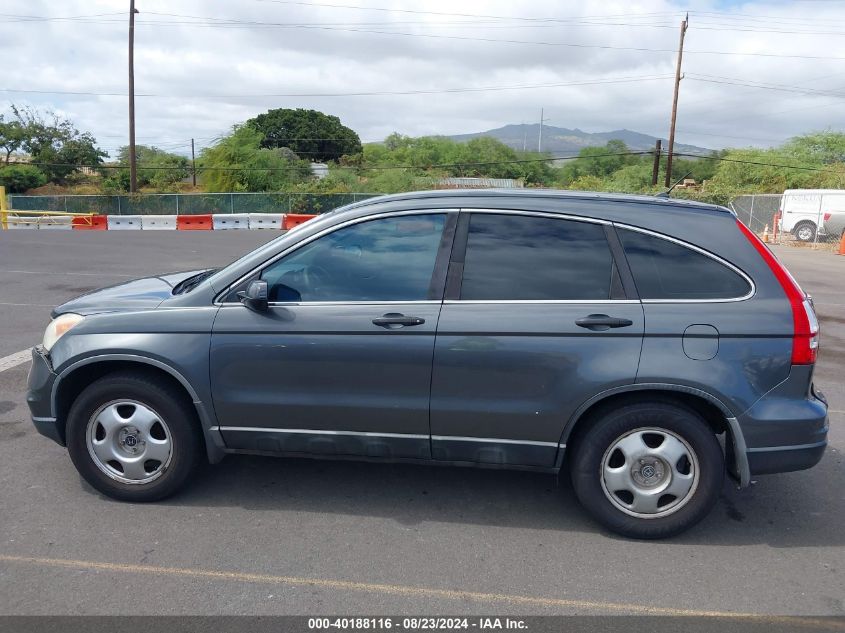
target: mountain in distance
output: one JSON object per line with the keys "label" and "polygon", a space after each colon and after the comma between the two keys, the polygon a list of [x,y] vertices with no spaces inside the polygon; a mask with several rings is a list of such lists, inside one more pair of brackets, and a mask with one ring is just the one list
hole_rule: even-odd
{"label": "mountain in distance", "polygon": [[[585,147],[602,146],[611,140],[622,140],[631,150],[653,150],[657,137],[625,129],[604,132],[590,133],[577,129],[569,129],[543,124],[542,150],[548,152],[573,154]],[[531,124],[511,124],[498,128],[482,132],[447,136],[451,139],[460,142],[482,137],[492,137],[517,150],[525,148],[530,151],[536,151],[538,145],[539,123]],[[712,151],[705,148],[675,142],[675,152],[682,153],[706,154]],[[669,142],[664,137],[662,146],[665,152]]]}

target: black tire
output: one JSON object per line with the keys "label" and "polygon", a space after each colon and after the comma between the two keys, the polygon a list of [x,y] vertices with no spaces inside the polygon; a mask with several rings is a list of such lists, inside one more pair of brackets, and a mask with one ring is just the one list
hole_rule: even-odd
{"label": "black tire", "polygon": [[[798,241],[809,242],[815,241],[817,226],[811,222],[804,222],[800,222],[800,223],[794,227],[793,232]],[[801,231],[808,228],[809,232]]]}
{"label": "black tire", "polygon": [[[182,393],[166,382],[155,377],[133,372],[121,372],[105,376],[89,385],[75,400],[70,410],[66,429],[67,445],[71,459],[80,474],[89,484],[102,493],[115,499],[133,502],[147,502],[160,500],[171,495],[181,488],[200,463],[203,444],[195,411]],[[88,437],[88,425],[93,416],[105,406],[120,400],[130,400],[152,409],[165,424],[168,432],[166,439],[170,442],[170,455],[166,464],[160,464],[155,479],[147,483],[123,483],[104,472],[89,452]]]}
{"label": "black tire", "polygon": [[[699,414],[687,407],[673,402],[645,401],[632,403],[601,412],[585,422],[590,426],[576,440],[570,471],[573,486],[580,503],[594,519],[610,530],[627,537],[642,539],[655,539],[671,537],[689,529],[708,514],[719,497],[725,474],[724,456],[720,445],[713,431]],[[645,518],[628,514],[611,501],[603,483],[603,462],[605,455],[620,438],[640,429],[661,429],[669,432],[691,447],[698,464],[697,485],[693,487],[677,510],[665,510],[668,514]]]}

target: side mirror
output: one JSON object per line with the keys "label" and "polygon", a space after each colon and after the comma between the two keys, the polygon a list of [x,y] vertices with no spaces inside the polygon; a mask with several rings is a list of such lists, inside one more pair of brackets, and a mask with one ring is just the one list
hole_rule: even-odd
{"label": "side mirror", "polygon": [[268,310],[268,285],[266,280],[255,279],[250,282],[245,291],[238,292],[237,295],[241,302],[247,307],[255,311],[262,312]]}

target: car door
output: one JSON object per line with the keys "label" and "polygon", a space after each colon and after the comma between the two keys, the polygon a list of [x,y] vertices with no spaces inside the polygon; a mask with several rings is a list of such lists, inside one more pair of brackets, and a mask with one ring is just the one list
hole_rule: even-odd
{"label": "car door", "polygon": [[435,346],[431,407],[432,450],[434,459],[534,466],[554,466],[563,427],[578,407],[600,391],[635,381],[644,327],[643,311],[626,268],[617,268],[608,237],[615,237],[609,223],[550,214],[476,210],[461,211]]}
{"label": "car door", "polygon": [[219,311],[212,333],[210,366],[214,405],[224,440],[229,447],[262,451],[423,458],[430,458],[429,401],[432,358],[436,326],[442,302],[445,274],[457,213],[427,211],[395,214],[353,221],[299,245],[263,267],[256,274],[268,282],[269,310],[257,313],[238,302],[226,303]]}

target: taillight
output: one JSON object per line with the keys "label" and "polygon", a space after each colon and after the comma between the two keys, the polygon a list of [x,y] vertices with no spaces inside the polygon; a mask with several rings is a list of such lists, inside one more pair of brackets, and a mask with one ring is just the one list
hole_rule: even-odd
{"label": "taillight", "polygon": [[737,224],[740,230],[763,258],[777,279],[784,291],[790,303],[793,320],[793,335],[792,364],[801,365],[815,364],[819,342],[819,325],[811,302],[787,269],[779,262],[761,240],[737,219]]}
{"label": "taillight", "polygon": [[832,213],[828,212],[826,212],[823,217],[825,222],[829,221],[832,215]]}

